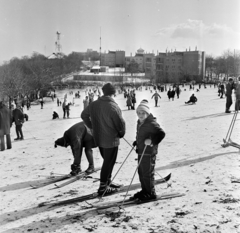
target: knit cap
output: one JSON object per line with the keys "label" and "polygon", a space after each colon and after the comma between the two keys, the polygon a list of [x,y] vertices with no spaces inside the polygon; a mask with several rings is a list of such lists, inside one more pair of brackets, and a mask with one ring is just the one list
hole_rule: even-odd
{"label": "knit cap", "polygon": [[108,84],[105,84],[102,88],[104,96],[112,95],[116,93],[116,89],[115,88],[111,83],[106,83]]}
{"label": "knit cap", "polygon": [[136,110],[137,112],[140,111],[144,111],[148,114],[150,114],[150,109],[148,101],[149,100],[143,99],[140,103]]}

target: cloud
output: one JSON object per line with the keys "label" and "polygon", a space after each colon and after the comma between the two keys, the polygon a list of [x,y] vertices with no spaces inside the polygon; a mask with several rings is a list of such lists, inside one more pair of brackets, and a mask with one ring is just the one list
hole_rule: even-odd
{"label": "cloud", "polygon": [[156,33],[155,36],[163,36],[174,39],[182,38],[189,39],[198,39],[208,36],[206,37],[215,38],[220,38],[225,35],[239,35],[239,32],[236,32],[226,25],[222,25],[214,23],[215,24],[208,25],[204,24],[201,20],[196,20],[188,19],[186,23],[171,25],[168,27],[163,28],[159,29]]}

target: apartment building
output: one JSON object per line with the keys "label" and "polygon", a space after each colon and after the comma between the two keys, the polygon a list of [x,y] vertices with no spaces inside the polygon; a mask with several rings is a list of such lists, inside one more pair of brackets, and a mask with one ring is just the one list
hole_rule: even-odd
{"label": "apartment building", "polygon": [[101,63],[100,61],[101,66],[118,67],[125,67],[125,51],[110,51],[107,53],[102,53],[100,57]]}
{"label": "apartment building", "polygon": [[176,51],[172,52],[160,53],[156,56],[156,82],[170,82],[175,83],[184,81],[188,81],[192,80],[199,81],[203,80],[205,72],[205,52],[194,50],[196,51],[187,51],[181,52]]}
{"label": "apartment building", "polygon": [[156,63],[155,54],[153,53],[145,53],[143,49],[141,48],[139,48],[136,53],[135,56],[127,56],[126,59],[126,67],[132,62],[134,62],[138,64],[138,68],[139,72],[144,72],[146,77],[149,78],[155,75],[156,69]]}

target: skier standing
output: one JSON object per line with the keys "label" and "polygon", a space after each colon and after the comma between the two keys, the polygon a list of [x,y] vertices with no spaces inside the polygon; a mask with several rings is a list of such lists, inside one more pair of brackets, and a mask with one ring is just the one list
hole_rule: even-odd
{"label": "skier standing", "polygon": [[155,93],[152,95],[151,99],[154,98],[155,102],[155,107],[158,107],[158,98],[162,98],[161,97],[157,92],[156,90]]}
{"label": "skier standing", "polygon": [[100,185],[98,191],[99,195],[112,193],[117,192],[121,185],[113,184],[111,181],[112,172],[117,158],[118,151],[118,147],[120,143],[120,139],[125,135],[125,122],[122,116],[121,110],[113,98],[116,91],[115,87],[111,84],[107,82],[102,88],[104,95],[97,100],[92,103],[81,113],[81,117],[88,128],[93,129],[93,136],[96,144],[99,148],[101,155],[103,159],[103,163],[100,175]]}
{"label": "skier standing", "polygon": [[138,118],[137,125],[137,130],[136,141],[134,141],[133,146],[136,146],[136,151],[138,154],[138,163],[140,163],[138,169],[139,179],[141,184],[142,190],[138,192],[132,197],[129,199],[136,200],[139,202],[149,200],[156,199],[156,193],[154,183],[155,178],[154,175],[155,170],[156,156],[158,152],[158,144],[162,141],[165,136],[165,132],[164,131],[157,122],[155,117],[151,114],[147,99],[140,102],[140,103],[136,110]]}

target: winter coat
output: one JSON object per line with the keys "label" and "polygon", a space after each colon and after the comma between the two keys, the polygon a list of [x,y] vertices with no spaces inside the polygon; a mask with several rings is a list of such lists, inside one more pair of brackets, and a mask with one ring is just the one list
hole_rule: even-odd
{"label": "winter coat", "polygon": [[138,154],[142,154],[145,146],[145,143],[144,143],[146,139],[151,139],[152,141],[153,146],[147,146],[145,151],[144,154],[157,154],[158,152],[158,144],[162,141],[165,136],[165,132],[164,131],[156,121],[156,119],[151,113],[145,120],[142,125],[138,119],[137,128],[137,134],[136,138]]}
{"label": "winter coat", "polygon": [[10,128],[12,125],[12,114],[10,109],[9,109],[4,105],[0,104],[0,137],[5,135],[10,134]]}
{"label": "winter coat", "polygon": [[133,104],[136,103],[136,99],[135,95],[137,94],[133,94],[132,97],[132,102]]}
{"label": "winter coat", "polygon": [[108,96],[102,96],[97,100],[93,102],[81,113],[81,117],[86,125],[91,129],[93,129],[93,136],[97,146],[105,148],[111,148],[116,147],[120,144],[119,139],[125,135],[125,122],[122,117],[122,113],[119,107],[112,97]]}
{"label": "winter coat", "polygon": [[193,95],[190,97],[190,101],[193,102],[197,102],[197,97]]}
{"label": "winter coat", "polygon": [[232,95],[233,85],[234,84],[228,83],[226,85],[226,96],[231,96]]}
{"label": "winter coat", "polygon": [[22,110],[18,108],[17,108],[13,110],[12,115],[12,120],[13,118],[12,122],[15,122],[15,125],[22,125],[24,121],[24,115]]}
{"label": "winter coat", "polygon": [[127,106],[132,106],[132,99],[130,95],[127,97],[127,101],[126,102]]}
{"label": "winter coat", "polygon": [[175,90],[172,90],[171,93],[171,98],[174,98],[175,96]]}
{"label": "winter coat", "polygon": [[169,99],[171,98],[171,90],[168,90],[167,94]]}
{"label": "winter coat", "polygon": [[58,139],[56,142],[57,145],[64,146],[66,147],[70,145],[73,148],[71,149],[78,148],[81,146],[85,147],[85,143],[89,148],[95,148],[96,146],[96,145],[93,138],[91,130],[85,126],[84,122],[80,122],[75,124],[67,130],[65,132],[63,137],[64,139],[64,145],[62,145],[58,144]]}
{"label": "winter coat", "polygon": [[240,100],[240,83],[238,83],[237,85],[236,83],[235,90],[236,99]]}
{"label": "winter coat", "polygon": [[154,98],[155,100],[159,100],[157,99],[162,97],[157,93],[154,93],[151,98],[155,97]]}

